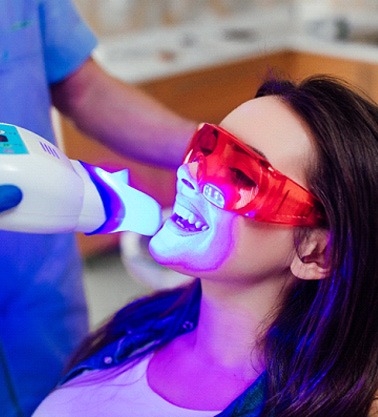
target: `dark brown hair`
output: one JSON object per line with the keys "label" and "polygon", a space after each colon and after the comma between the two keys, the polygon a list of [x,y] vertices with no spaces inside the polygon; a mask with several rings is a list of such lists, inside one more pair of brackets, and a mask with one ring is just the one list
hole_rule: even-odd
{"label": "dark brown hair", "polygon": [[277,318],[268,332],[265,343],[270,397],[267,408],[275,410],[275,415],[282,417],[326,417],[367,416],[378,385],[378,334],[376,321],[378,317],[378,107],[361,93],[357,93],[344,82],[326,77],[311,77],[296,85],[290,82],[273,80],[267,82],[258,90],[257,97],[271,95],[279,97],[299,115],[310,128],[314,141],[317,162],[308,179],[312,192],[319,197],[325,208],[331,239],[331,251],[332,271],[330,277],[316,282],[300,280],[290,293]]}
{"label": "dark brown hair", "polygon": [[[328,222],[332,271],[330,277],[319,281],[298,280],[289,293],[263,340],[268,379],[268,397],[264,414],[282,417],[367,417],[378,385],[378,211],[378,106],[341,81],[325,77],[311,77],[298,84],[286,81],[273,80],[265,82],[257,93],[257,97],[271,95],[281,99],[299,115],[311,130],[316,151],[315,166],[310,169],[308,181],[311,190],[323,203]],[[137,301],[121,310],[113,319],[86,340],[76,358],[76,362],[85,359],[109,343],[126,335],[130,327],[137,333],[151,335],[132,346],[139,349],[154,340],[154,349],[183,333],[183,325],[188,319],[196,326],[201,295],[200,284],[196,281],[188,287],[168,291]],[[145,332],[146,328],[152,327],[170,317],[167,326],[158,326],[159,332]]]}

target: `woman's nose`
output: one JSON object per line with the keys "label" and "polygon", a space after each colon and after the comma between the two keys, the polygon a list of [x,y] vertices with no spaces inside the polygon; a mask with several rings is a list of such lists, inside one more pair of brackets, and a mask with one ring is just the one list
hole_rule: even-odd
{"label": "woman's nose", "polygon": [[187,191],[199,192],[199,189],[196,177],[198,163],[193,162],[191,163],[182,164],[177,171],[177,189],[183,192]]}

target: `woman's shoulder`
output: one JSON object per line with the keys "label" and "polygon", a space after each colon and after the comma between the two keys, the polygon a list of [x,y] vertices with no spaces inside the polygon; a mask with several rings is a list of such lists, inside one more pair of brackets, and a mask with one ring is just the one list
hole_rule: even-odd
{"label": "woman's shoulder", "polygon": [[188,285],[165,291],[139,299],[121,309],[103,326],[87,338],[77,352],[71,363],[71,368],[62,381],[64,383],[88,370],[101,370],[113,367],[140,357],[153,350],[160,345],[166,343],[179,335],[190,331],[195,327],[198,315],[200,287],[198,281]]}
{"label": "woman's shoulder", "polygon": [[[107,345],[89,357],[72,367],[64,377],[60,383],[60,385],[64,384],[82,374],[88,371],[109,369],[124,363],[128,362],[131,358],[143,356],[143,353],[152,350],[154,345],[159,341],[157,340],[150,339],[139,330],[134,332],[130,331],[125,335]],[[142,338],[146,343],[138,343]]]}

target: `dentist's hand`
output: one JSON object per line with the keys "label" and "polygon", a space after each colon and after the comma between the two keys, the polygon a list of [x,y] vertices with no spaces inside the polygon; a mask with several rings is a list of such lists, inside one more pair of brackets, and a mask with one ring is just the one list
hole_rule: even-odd
{"label": "dentist's hand", "polygon": [[4,185],[0,185],[0,212],[7,210],[16,206],[21,202],[22,198],[22,193],[20,189],[16,186],[8,184]]}

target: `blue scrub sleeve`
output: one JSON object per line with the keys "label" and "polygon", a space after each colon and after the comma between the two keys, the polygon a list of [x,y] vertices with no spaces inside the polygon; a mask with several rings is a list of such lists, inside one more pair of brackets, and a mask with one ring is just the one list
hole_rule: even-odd
{"label": "blue scrub sleeve", "polygon": [[70,0],[43,0],[40,11],[42,38],[44,43],[45,65],[47,78],[49,83],[55,83],[61,81],[81,66],[90,55],[97,43],[96,37],[82,19]]}

